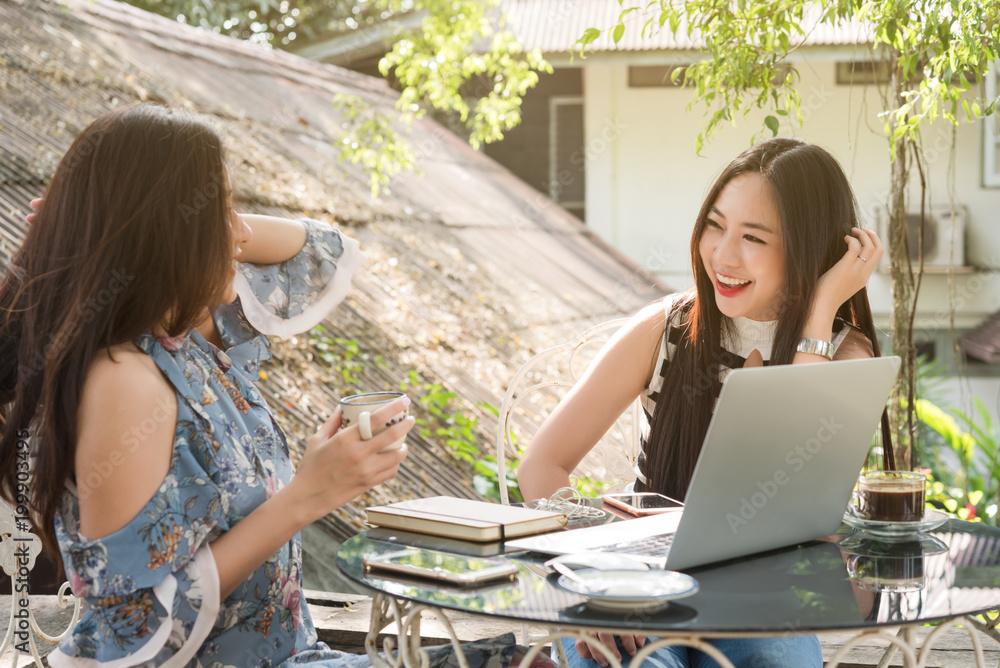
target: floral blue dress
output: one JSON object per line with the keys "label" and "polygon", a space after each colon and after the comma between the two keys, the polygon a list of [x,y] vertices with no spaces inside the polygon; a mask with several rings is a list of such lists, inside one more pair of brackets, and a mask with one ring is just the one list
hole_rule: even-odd
{"label": "floral blue dress", "polygon": [[[359,668],[370,665],[369,657],[332,650],[319,641],[302,592],[302,550],[298,535],[269,558],[227,598],[221,601],[218,572],[209,544],[285,486],[294,474],[286,440],[255,384],[262,361],[270,358],[268,335],[288,336],[307,330],[324,318],[345,296],[354,270],[363,258],[356,243],[328,225],[306,219],[307,240],[301,252],[286,262],[271,266],[242,265],[233,282],[240,298],[213,314],[223,345],[219,350],[193,329],[187,337],[159,338],[144,334],[135,343],[155,361],[176,392],[177,419],[171,466],[159,489],[134,519],[120,530],[99,540],[89,540],[79,533],[79,500],[102,481],[99,470],[79,474],[75,485],[68,485],[56,521],[56,531],[72,592],[88,604],[81,620],[48,657],[51,666],[162,666],[200,668],[269,668],[276,666]],[[527,648],[515,645],[513,633],[462,645],[471,667],[504,668],[519,663]],[[145,434],[153,432],[156,410],[147,426],[141,423],[121,440],[124,451],[112,456],[109,466],[119,457],[141,453]],[[459,662],[450,645],[430,649],[428,668],[457,668]],[[553,668],[552,662],[539,655],[530,668]]]}
{"label": "floral blue dress", "polygon": [[[302,250],[287,262],[269,266],[243,265],[234,282],[240,299],[213,314],[224,346],[218,349],[193,330],[187,337],[159,338],[144,334],[135,343],[152,358],[176,391],[177,420],[171,468],[154,496],[126,527],[100,540],[88,540],[79,533],[79,500],[97,480],[83,474],[65,493],[55,526],[73,594],[86,600],[88,610],[49,658],[51,666],[142,665],[225,667],[231,666],[316,665],[354,666],[368,663],[368,658],[327,649],[318,639],[302,593],[302,556],[299,536],[288,542],[224,600],[220,600],[218,573],[209,544],[286,485],[293,473],[287,442],[255,384],[261,361],[270,358],[267,334],[288,335],[310,329],[344,297],[361,256],[355,243],[324,223],[306,220],[307,240]],[[141,454],[144,436],[154,426],[140,424],[122,439],[122,455]]]}

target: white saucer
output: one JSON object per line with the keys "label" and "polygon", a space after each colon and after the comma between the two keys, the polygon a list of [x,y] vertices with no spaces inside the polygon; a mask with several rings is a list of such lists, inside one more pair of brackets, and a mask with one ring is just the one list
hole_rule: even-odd
{"label": "white saucer", "polygon": [[563,576],[558,579],[557,584],[568,591],[588,597],[590,607],[611,611],[652,611],[666,607],[670,601],[694,595],[698,590],[698,583],[694,578],[679,572],[658,570],[640,571],[633,570],[617,571],[603,571],[587,569],[575,572],[584,582],[575,581]]}
{"label": "white saucer", "polygon": [[850,509],[843,515],[843,521],[854,528],[869,534],[889,538],[909,538],[917,534],[930,531],[944,524],[950,517],[945,513],[932,509],[926,509],[922,520],[909,522],[891,521],[878,521],[865,519],[855,515]]}

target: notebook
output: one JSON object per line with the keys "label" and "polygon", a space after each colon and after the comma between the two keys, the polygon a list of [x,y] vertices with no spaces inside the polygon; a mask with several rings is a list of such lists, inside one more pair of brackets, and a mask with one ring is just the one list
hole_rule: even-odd
{"label": "notebook", "polygon": [[898,356],[868,359],[736,369],[729,373],[723,385],[686,497],[683,511],[506,542],[506,553],[520,549],[552,554],[571,554],[591,550],[626,552],[657,567],[680,570],[808,541],[837,532],[857,477],[862,468],[900,364]]}
{"label": "notebook", "polygon": [[497,541],[515,537],[556,530],[565,526],[567,519],[566,514],[444,496],[404,501],[384,506],[368,507],[367,512],[367,523],[377,526],[478,542]]}

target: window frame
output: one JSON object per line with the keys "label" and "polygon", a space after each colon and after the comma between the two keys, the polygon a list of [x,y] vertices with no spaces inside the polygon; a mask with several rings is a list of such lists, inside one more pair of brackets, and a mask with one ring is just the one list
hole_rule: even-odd
{"label": "window frame", "polygon": [[[1000,151],[1000,115],[994,112],[994,115],[982,119],[983,131],[983,172],[982,180],[984,188],[1000,188],[1000,161],[997,156]],[[987,74],[985,84],[986,100],[992,100],[996,98],[1000,89],[1000,63],[994,63]]]}

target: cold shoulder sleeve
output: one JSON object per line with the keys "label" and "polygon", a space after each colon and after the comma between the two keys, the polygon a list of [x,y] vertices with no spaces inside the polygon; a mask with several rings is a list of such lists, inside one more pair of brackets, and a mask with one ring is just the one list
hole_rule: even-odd
{"label": "cold shoulder sleeve", "polygon": [[309,219],[302,219],[306,229],[306,242],[299,253],[285,262],[273,265],[242,264],[233,282],[248,322],[260,333],[285,338],[309,330],[327,316],[345,296],[350,286],[353,273],[363,258],[356,241],[341,234],[339,230],[325,223]]}
{"label": "cold shoulder sleeve", "polygon": [[[209,544],[225,526],[219,489],[181,438],[175,444],[173,467],[151,500],[130,523],[117,532],[98,540],[88,540],[79,534],[78,526],[67,526],[78,513],[61,512],[56,522],[67,573],[74,595],[86,599],[87,609],[77,626],[48,657],[51,666],[185,666],[191,661],[213,628],[220,609],[219,577]],[[73,497],[63,503],[77,503]]]}

